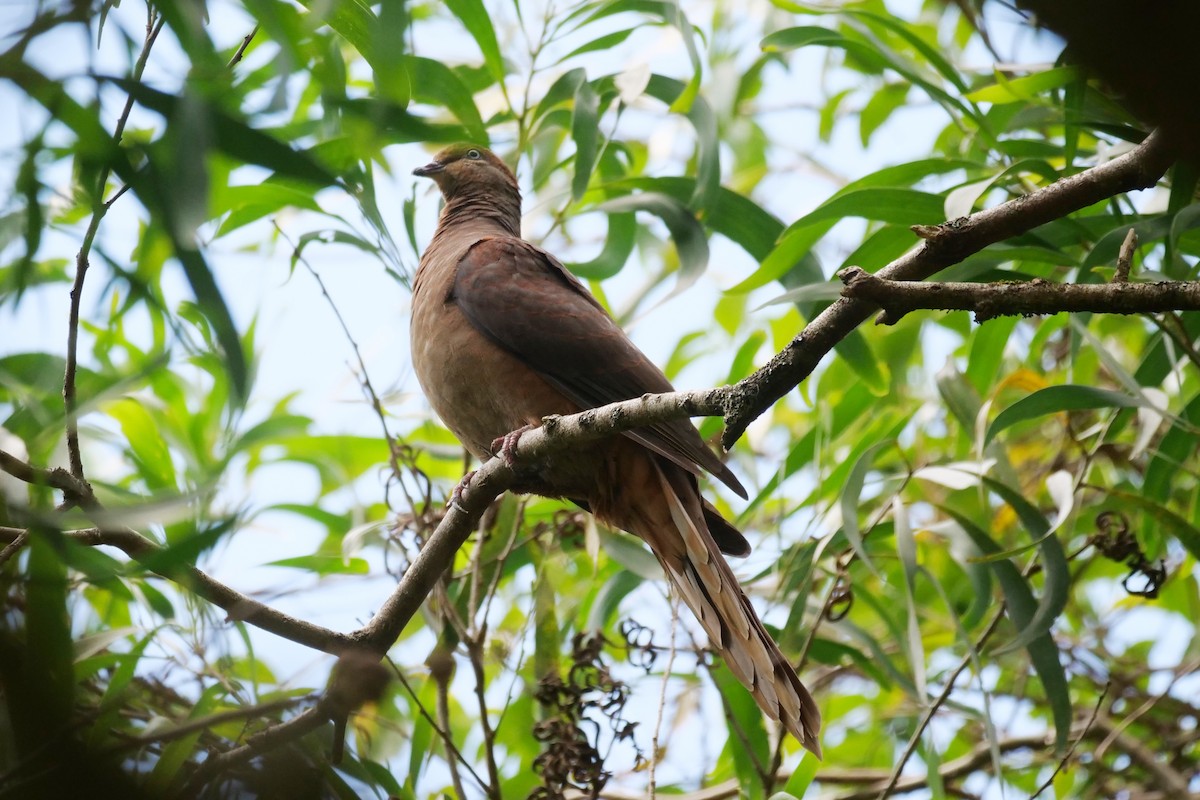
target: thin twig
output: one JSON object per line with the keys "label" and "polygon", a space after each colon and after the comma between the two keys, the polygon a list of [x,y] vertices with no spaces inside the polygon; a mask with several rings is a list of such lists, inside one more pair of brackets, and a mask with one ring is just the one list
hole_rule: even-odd
{"label": "thin twig", "polygon": [[[29,531],[24,529],[17,529],[16,535],[11,538],[0,553],[0,568],[9,561],[14,555],[20,551],[28,540],[29,535]],[[8,530],[7,528],[2,530]]]}
{"label": "thin twig", "polygon": [[370,380],[365,362],[360,349],[337,305],[333,299],[320,275],[279,225],[277,220],[272,219],[272,224],[281,237],[292,248],[294,260],[300,263],[315,280],[324,298],[327,302],[353,351],[359,368],[358,377],[361,385],[379,422],[388,446],[390,465],[397,480],[401,478],[402,472],[395,439],[391,435],[387,422],[383,405]]}
{"label": "thin twig", "polygon": [[648,769],[648,789],[651,800],[656,799],[656,768],[659,758],[659,741],[666,702],[666,695],[672,673],[673,665],[676,653],[676,638],[679,622],[679,597],[674,595],[671,599],[670,641],[666,662],[664,666],[651,749],[651,756]]}
{"label": "thin twig", "polygon": [[1122,283],[1128,281],[1132,265],[1132,261],[1138,242],[1138,236],[1135,228],[1131,227],[1127,233],[1119,251],[1116,272],[1113,278],[1114,282]]}
{"label": "thin twig", "polygon": [[1168,697],[1173,690],[1176,683],[1181,677],[1194,674],[1200,667],[1200,659],[1194,659],[1185,665],[1181,665],[1173,671],[1173,676],[1166,686],[1156,695],[1148,698],[1134,711],[1123,716],[1121,720],[1097,747],[1094,754],[1097,759],[1102,758],[1107,750],[1122,732],[1161,701]]}
{"label": "thin twig", "polygon": [[[82,296],[92,248],[101,223],[114,201],[124,193],[123,188],[108,203],[102,200],[111,170],[105,164],[99,170],[93,192],[93,213],[76,258],[76,271],[70,294],[67,346],[62,394],[66,417],[66,441],[71,475],[81,480],[85,480],[78,429],[78,408],[76,384],[79,324]],[[131,76],[134,83],[140,80],[146,66],[150,52],[166,19],[149,7],[146,36]],[[117,119],[112,139],[118,148],[135,100],[131,92],[127,97],[124,107]]]}
{"label": "thin twig", "polygon": [[974,651],[968,653],[948,678],[941,694],[927,708],[901,756],[894,765],[887,783],[877,796],[877,800],[885,800],[896,788],[902,771],[914,752],[924,732],[937,712],[953,692],[958,678],[973,661],[976,652],[980,650],[998,627],[1004,616],[1005,605],[1001,604],[981,636]]}
{"label": "thin twig", "polygon": [[259,26],[257,23],[248,34],[243,39],[240,45],[227,64],[227,68],[232,68],[242,60],[246,50],[259,30]]}
{"label": "thin twig", "polygon": [[1080,743],[1089,733],[1106,698],[1112,682],[1106,682],[1098,698],[1087,722],[1067,751],[1059,761],[1052,773],[1029,799],[1034,800],[1052,785],[1054,779],[1063,769],[1074,753]]}
{"label": "thin twig", "polygon": [[163,743],[178,740],[198,731],[229,722],[265,716],[274,712],[311,701],[315,698],[308,697],[287,697],[264,703],[220,712],[182,723],[171,728],[158,730],[150,734],[128,736],[118,733],[122,740],[105,749],[108,752],[120,752],[141,747],[145,745]]}
{"label": "thin twig", "polygon": [[477,637],[465,641],[468,659],[471,664],[475,681],[474,690],[480,713],[480,725],[484,739],[483,747],[490,785],[486,787],[487,796],[495,800],[502,800],[498,767],[496,760],[496,744],[495,731],[491,724],[485,696],[486,684],[484,670],[482,641],[486,631],[486,623],[480,627]]}
{"label": "thin twig", "polygon": [[168,557],[169,550],[134,530],[111,522],[115,515],[105,510],[94,497],[89,484],[61,468],[49,470],[34,467],[0,449],[0,470],[28,483],[55,488],[93,519],[96,528],[70,532],[69,537],[87,546],[106,545],[116,547],[154,573],[171,580],[226,611],[230,620],[242,621],[295,642],[338,656],[355,642],[349,636],[288,615],[240,593],[193,566],[179,563],[179,559]]}
{"label": "thin twig", "polygon": [[[438,728],[442,731],[443,743],[446,748],[445,759],[451,775],[452,784],[458,798],[467,798],[462,782],[458,761],[453,750],[454,746],[451,737],[451,725],[449,699],[449,682],[452,670],[430,670],[437,686],[437,698]],[[451,654],[446,654],[447,658],[452,659]]]}
{"label": "thin twig", "polygon": [[328,720],[328,712],[320,701],[316,705],[291,719],[250,736],[243,745],[218,754],[212,754],[196,768],[177,795],[184,798],[197,797],[208,783],[231,768],[284,743],[295,740],[325,724]]}
{"label": "thin twig", "polygon": [[453,757],[471,776],[482,790],[486,790],[486,785],[482,779],[463,756],[454,743],[449,728],[443,728],[429,713],[420,700],[415,690],[399,668],[395,668],[397,678],[416,704],[418,712],[441,738],[446,749],[451,753]]}

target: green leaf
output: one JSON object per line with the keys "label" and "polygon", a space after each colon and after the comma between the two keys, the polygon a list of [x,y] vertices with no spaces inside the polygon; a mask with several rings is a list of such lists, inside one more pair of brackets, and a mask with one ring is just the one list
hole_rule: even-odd
{"label": "green leaf", "polygon": [[[695,129],[697,138],[694,194],[687,204],[696,213],[713,212],[712,206],[720,189],[719,134],[716,116],[707,102],[701,97],[690,98],[684,113]],[[656,74],[652,74],[646,88],[646,94],[670,105],[673,111],[678,111],[681,98],[689,88],[675,79]]]}
{"label": "green leaf", "polygon": [[486,65],[493,78],[498,81],[503,80],[506,70],[490,15],[481,0],[446,0],[446,5],[461,22],[475,40],[481,51]]}
{"label": "green leaf", "polygon": [[886,85],[874,94],[869,101],[865,104],[860,113],[860,139],[864,148],[868,146],[871,136],[881,125],[885,123],[895,110],[904,106],[908,96],[910,86],[902,83],[895,83]]}
{"label": "green leaf", "polygon": [[643,580],[662,580],[663,571],[654,555],[642,544],[630,536],[620,533],[611,532],[601,526],[599,530],[603,552],[631,573]]}
{"label": "green leaf", "polygon": [[601,52],[610,50],[622,43],[635,32],[636,28],[630,28],[603,35],[576,48],[561,58],[558,64],[580,55],[591,52]]}
{"label": "green leaf", "polygon": [[627,569],[621,569],[611,576],[600,589],[588,615],[587,626],[588,630],[603,630],[607,628],[613,616],[617,611],[621,602],[627,595],[645,582],[643,578]]}
{"label": "green leaf", "polygon": [[34,528],[28,540],[29,551],[23,613],[25,630],[23,659],[19,662],[22,669],[20,696],[31,701],[37,710],[23,708],[34,713],[35,717],[23,720],[21,727],[32,726],[41,735],[34,741],[51,741],[69,726],[76,691],[72,639],[67,605],[68,587],[68,572],[59,552],[63,543],[61,534],[54,530]]}
{"label": "green leaf", "polygon": [[882,579],[880,572],[868,555],[858,521],[859,506],[865,477],[870,470],[875,458],[882,450],[895,444],[891,439],[877,442],[866,449],[854,464],[846,480],[839,498],[842,520],[842,532],[862,562],[878,578]]}
{"label": "green leaf", "polygon": [[944,202],[941,196],[909,189],[879,187],[840,193],[812,212],[796,221],[789,226],[785,235],[816,224],[826,222],[836,222],[848,217],[857,217],[901,225],[938,224],[944,221]]}
{"label": "green leaf", "polygon": [[120,424],[141,476],[152,490],[175,488],[175,467],[166,443],[160,432],[160,421],[155,419],[137,399],[123,398],[103,409]]}
{"label": "green leaf", "polygon": [[809,226],[785,233],[771,252],[761,259],[759,268],[745,279],[729,289],[729,293],[744,293],[781,279],[786,275],[793,274],[805,284],[825,282],[825,278],[810,251],[832,226],[832,223]]}
{"label": "green leaf", "polygon": [[[206,728],[200,727],[194,731],[165,745],[146,782],[147,787],[153,794],[165,795],[173,783],[181,783],[183,765],[195,751],[200,737],[206,733]],[[207,687],[187,710],[187,719],[200,719],[217,710],[220,697],[225,694],[226,688],[222,683],[218,683]]]}
{"label": "green leaf", "polygon": [[699,277],[707,266],[709,255],[708,241],[705,232],[691,212],[671,196],[654,192],[643,192],[606,201],[596,208],[611,214],[641,210],[655,214],[664,222],[674,242],[680,261],[680,273],[675,292],[682,291]]}
{"label": "green leaf", "polygon": [[812,45],[843,45],[849,42],[843,35],[832,29],[819,26],[799,26],[774,32],[763,39],[760,45],[764,51],[798,49]]}
{"label": "green leaf", "polygon": [[998,414],[989,427],[984,440],[985,445],[991,442],[997,434],[1016,423],[1063,411],[1108,408],[1132,408],[1144,405],[1145,401],[1119,392],[1081,385],[1048,386],[1018,401]]}
{"label": "green leaf", "polygon": [[[1051,709],[1056,731],[1056,748],[1060,753],[1066,746],[1072,720],[1071,704],[1066,675],[1060,660],[1057,645],[1047,632],[1027,643],[1026,647]],[[1027,628],[1036,613],[1036,603],[1028,584],[1015,565],[1008,559],[988,562],[999,582],[1006,601],[1007,611],[1017,629]],[[978,526],[966,517],[947,507],[940,506],[941,510],[950,515],[980,550],[989,555],[999,552],[1001,548]]]}
{"label": "green leaf", "polygon": [[337,555],[315,555],[300,556],[267,562],[264,566],[270,566],[297,569],[314,573],[321,576],[334,575],[366,575],[370,573],[370,565],[365,559],[357,558],[347,558]]}
{"label": "green leaf", "polygon": [[470,90],[456,73],[440,61],[409,55],[406,63],[412,82],[412,93],[417,100],[434,105],[444,106],[461,122],[470,141],[486,145],[489,141],[488,133]]}
{"label": "green leaf", "polygon": [[724,665],[715,665],[708,671],[721,694],[730,721],[728,738],[723,756],[730,756],[741,790],[752,797],[761,797],[764,792],[762,777],[763,768],[771,764],[771,749],[764,722],[764,717],[753,697]]}
{"label": "green leaf", "polygon": [[586,262],[568,262],[567,265],[571,272],[586,280],[603,280],[617,274],[625,265],[634,248],[637,226],[635,213],[608,213],[608,231],[603,249],[596,257]]}
{"label": "green leaf", "polygon": [[891,378],[886,362],[876,356],[866,338],[859,330],[854,330],[835,344],[835,351],[875,395],[882,397],[887,395],[890,389]]}
{"label": "green leaf", "polygon": [[[336,184],[339,179],[306,153],[294,149],[265,132],[251,127],[211,104],[204,106],[205,121],[211,126],[214,147],[242,163],[259,165],[283,176],[323,186]],[[144,107],[162,115],[169,121],[181,117],[180,110],[185,98],[154,89],[143,83],[123,78],[107,78],[110,82],[119,87]]]}
{"label": "green leaf", "polygon": [[578,202],[586,191],[595,165],[599,142],[599,120],[600,98],[590,83],[581,80],[576,91],[572,116],[572,137],[576,143],[575,170],[572,182],[572,198]]}
{"label": "green leaf", "polygon": [[1078,80],[1081,74],[1081,68],[1070,66],[1055,68],[1025,77],[1009,80],[999,71],[995,72],[997,83],[971,92],[965,96],[973,102],[987,102],[999,104],[1036,101],[1050,90],[1065,86]]}
{"label": "green leaf", "polygon": [[1000,495],[1013,509],[1028,533],[1039,548],[1044,578],[1042,596],[1033,615],[1020,629],[1016,638],[995,652],[1002,654],[1026,646],[1038,637],[1048,634],[1050,628],[1066,606],[1070,582],[1070,576],[1067,561],[1061,543],[1040,511],[1026,500],[1020,493],[1000,481],[985,476],[981,479],[988,489]]}
{"label": "green leaf", "polygon": [[544,94],[538,104],[532,117],[535,122],[541,119],[552,109],[573,99],[586,79],[586,71],[582,68],[575,68],[559,76]]}

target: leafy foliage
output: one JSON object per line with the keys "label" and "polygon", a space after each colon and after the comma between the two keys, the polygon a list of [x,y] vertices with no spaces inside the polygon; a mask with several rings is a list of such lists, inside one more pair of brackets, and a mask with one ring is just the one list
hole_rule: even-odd
{"label": "leafy foliage", "polygon": [[[350,701],[348,749],[332,764],[333,724],[270,738],[317,702],[338,647],[261,630],[249,604],[204,581],[207,574],[295,617],[348,632],[367,620],[436,526],[465,457],[396,368],[406,326],[399,317],[436,202],[406,177],[428,146],[465,139],[490,145],[518,169],[527,197],[527,234],[561,255],[680,384],[717,385],[750,375],[840,295],[833,275],[849,264],[876,271],[919,243],[911,228],[969,215],[1078,173],[1143,139],[1148,130],[1052,37],[1033,35],[998,4],[665,3],[601,0],[580,4],[364,1],[127,2],[30,7],[0,42],[0,90],[22,123],[6,130],[0,234],[0,408],[2,575],[0,797],[89,791],[116,796],[559,797],[569,788],[677,792],[723,783],[730,797],[881,797],[899,789],[943,796],[1182,796],[1198,780],[1197,615],[1200,604],[1200,318],[1193,311],[1136,317],[1079,314],[974,323],[962,314],[927,313],[853,331],[808,381],[768,412],[729,456],[753,495],[744,507],[705,489],[759,551],[737,570],[765,620],[814,690],[826,720],[823,765],[775,730],[666,598],[655,559],[630,536],[601,529],[577,508],[538,498],[501,498],[388,655],[391,684]],[[939,280],[1101,283],[1110,279],[1128,230],[1138,233],[1133,280],[1195,280],[1200,253],[1196,167],[1180,161],[1151,192],[1115,196],[963,257]],[[290,305],[296,341],[269,332]],[[19,468],[68,466],[68,478]]]}

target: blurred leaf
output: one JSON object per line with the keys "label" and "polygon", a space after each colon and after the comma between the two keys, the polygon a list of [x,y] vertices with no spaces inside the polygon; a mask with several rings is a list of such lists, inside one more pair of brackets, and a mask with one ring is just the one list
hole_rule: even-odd
{"label": "blurred leaf", "polygon": [[482,52],[485,63],[493,78],[498,81],[503,80],[506,71],[491,18],[481,0],[446,0],[446,6],[461,22],[474,39]]}
{"label": "blurred leaf", "polygon": [[[279,175],[324,186],[335,184],[338,179],[322,165],[304,153],[293,149],[277,139],[234,118],[211,104],[203,108],[205,122],[211,126],[214,147],[243,163],[258,165],[271,170]],[[180,111],[184,98],[154,89],[143,83],[122,78],[108,78],[110,82],[119,87],[147,109],[157,112],[169,120],[182,117]]]}
{"label": "blurred leaf", "polygon": [[599,123],[598,116],[600,105],[599,97],[591,85],[585,81],[581,81],[576,89],[572,119],[572,136],[576,144],[575,169],[572,185],[572,198],[576,201],[580,200],[586,191],[595,165],[599,142]]}
{"label": "blurred leaf", "polygon": [[707,236],[694,216],[684,206],[668,195],[655,192],[643,192],[607,200],[597,208],[610,214],[640,210],[655,214],[664,222],[675,244],[680,261],[680,273],[674,292],[680,292],[692,284],[707,267],[709,252]]}
{"label": "blurred leaf", "polygon": [[633,252],[637,227],[635,213],[608,213],[608,231],[603,249],[595,258],[586,262],[568,262],[567,267],[576,275],[587,280],[604,280],[618,273],[624,266]]}
{"label": "blurred leaf", "polygon": [[717,120],[710,106],[702,97],[689,97],[685,108],[679,107],[680,102],[687,94],[689,87],[671,78],[652,73],[646,88],[646,93],[671,106],[671,110],[684,113],[695,129],[697,139],[694,193],[686,205],[697,213],[706,215],[713,211],[712,206],[720,189],[719,136]]}
{"label": "blurred leaf", "polygon": [[864,147],[868,146],[872,134],[891,117],[893,112],[905,105],[910,87],[904,84],[897,83],[886,85],[874,94],[860,112],[860,138]]}
{"label": "blurred leaf", "polygon": [[967,99],[977,102],[1003,103],[1030,102],[1048,90],[1062,87],[1074,82],[1080,77],[1081,72],[1078,67],[1071,66],[1051,69],[1021,78],[1007,79],[1000,71],[995,72],[998,83],[972,91],[966,95]]}
{"label": "blurred leaf", "polygon": [[409,55],[406,63],[412,82],[413,96],[420,101],[446,107],[463,125],[468,140],[486,145],[489,141],[487,131],[471,92],[455,72],[439,61]]}

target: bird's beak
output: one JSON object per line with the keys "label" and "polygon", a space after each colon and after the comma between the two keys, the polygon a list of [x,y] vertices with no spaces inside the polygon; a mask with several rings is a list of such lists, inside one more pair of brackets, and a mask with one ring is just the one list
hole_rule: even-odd
{"label": "bird's beak", "polygon": [[414,169],[413,174],[420,177],[428,177],[441,172],[445,169],[445,164],[439,161],[432,161],[424,166]]}

